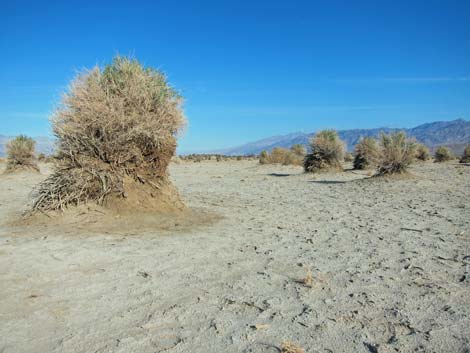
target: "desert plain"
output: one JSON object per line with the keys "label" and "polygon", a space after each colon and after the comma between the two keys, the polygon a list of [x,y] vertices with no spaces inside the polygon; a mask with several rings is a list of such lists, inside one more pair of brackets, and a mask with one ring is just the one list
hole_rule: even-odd
{"label": "desert plain", "polygon": [[130,219],[109,219],[102,211],[92,209],[66,217],[40,217],[33,221],[21,219],[33,187],[50,173],[50,165],[40,164],[41,174],[26,172],[0,175],[0,353],[84,352],[150,352],[280,352],[282,342],[291,342],[309,352],[470,352],[470,166],[455,163],[414,163],[407,178],[370,178],[369,172],[351,171],[348,165],[342,173],[305,174],[300,166],[259,165],[257,161],[204,162],[186,162],[170,165],[171,177],[189,210],[177,217],[133,215]]}

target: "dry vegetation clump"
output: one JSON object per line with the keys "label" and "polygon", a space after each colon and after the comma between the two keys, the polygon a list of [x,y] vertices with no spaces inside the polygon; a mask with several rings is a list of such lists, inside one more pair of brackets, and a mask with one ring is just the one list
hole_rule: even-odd
{"label": "dry vegetation clump", "polygon": [[28,169],[30,170],[39,171],[36,161],[35,154],[35,148],[36,142],[31,138],[24,135],[20,135],[15,138],[9,141],[6,146],[7,154],[7,161],[6,172],[12,172],[18,170]]}
{"label": "dry vegetation clump", "polygon": [[344,162],[348,162],[346,163],[353,162],[354,160],[354,155],[352,153],[348,152],[346,152],[344,156]]}
{"label": "dry vegetation clump", "polygon": [[305,155],[305,151],[302,145],[294,145],[289,149],[278,147],[274,148],[270,153],[266,151],[262,151],[260,154],[259,159],[260,164],[271,164],[294,165],[302,165],[302,162]]}
{"label": "dry vegetation clump", "polygon": [[360,170],[364,170],[370,168],[376,168],[380,155],[377,143],[375,139],[371,137],[365,137],[358,142],[355,147],[355,152],[353,164],[354,169]]}
{"label": "dry vegetation clump", "polygon": [[450,149],[444,146],[439,146],[436,150],[434,156],[434,161],[439,163],[451,160],[454,158],[453,154],[450,150]]}
{"label": "dry vegetation clump", "polygon": [[378,175],[404,174],[409,166],[411,165],[414,159],[416,146],[415,142],[408,138],[404,132],[397,132],[389,134],[389,135],[382,133],[380,140],[380,157],[378,165]]}
{"label": "dry vegetation clump", "polygon": [[470,145],[467,145],[465,148],[463,153],[459,161],[461,163],[470,163]]}
{"label": "dry vegetation clump", "polygon": [[281,352],[284,353],[306,353],[304,349],[301,347],[291,342],[285,341],[281,343]]}
{"label": "dry vegetation clump", "polygon": [[425,144],[418,143],[416,146],[416,151],[415,158],[418,160],[422,161],[426,161],[430,159],[431,157],[430,152],[427,146],[423,145]]}
{"label": "dry vegetation clump", "polygon": [[332,170],[341,170],[342,168],[341,162],[344,160],[345,146],[344,141],[341,141],[336,131],[332,130],[324,130],[317,133],[310,142],[311,153],[307,154],[304,160],[304,168],[305,172],[316,172]]}
{"label": "dry vegetation clump", "polygon": [[140,208],[158,210],[166,206],[170,209],[181,209],[183,206],[176,191],[169,182],[167,167],[175,152],[177,134],[184,125],[185,121],[181,106],[182,98],[167,82],[166,77],[159,71],[143,66],[135,59],[117,56],[103,69],[97,67],[79,74],[70,86],[52,119],[53,131],[58,140],[55,158],[56,169],[54,173],[37,187],[32,211],[61,210],[68,206],[90,202],[131,209]]}

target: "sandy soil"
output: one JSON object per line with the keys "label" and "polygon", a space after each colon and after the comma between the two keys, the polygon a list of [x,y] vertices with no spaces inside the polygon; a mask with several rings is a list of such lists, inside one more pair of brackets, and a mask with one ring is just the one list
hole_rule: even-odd
{"label": "sandy soil", "polygon": [[[412,167],[413,178],[398,180],[364,179],[364,173],[348,172],[316,176],[304,175],[299,167],[261,166],[254,162],[184,163],[171,166],[172,178],[190,207],[216,216],[209,222],[194,220],[195,226],[148,228],[135,222],[111,231],[88,228],[80,222],[61,225],[14,225],[26,205],[30,189],[50,171],[42,164],[42,174],[0,175],[0,352],[140,352],[278,352],[282,341],[294,342],[309,352],[470,352],[470,167],[453,164],[423,164]],[[312,284],[301,282],[311,270]]]}

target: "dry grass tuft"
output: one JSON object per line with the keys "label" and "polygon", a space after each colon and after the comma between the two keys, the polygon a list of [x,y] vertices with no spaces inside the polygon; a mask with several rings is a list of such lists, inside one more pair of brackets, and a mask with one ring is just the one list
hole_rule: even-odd
{"label": "dry grass tuft", "polygon": [[281,352],[284,353],[306,353],[304,349],[301,347],[293,343],[288,341],[284,341],[281,345]]}
{"label": "dry grass tuft", "polygon": [[342,168],[341,162],[344,160],[345,144],[340,140],[336,131],[332,130],[324,130],[317,133],[310,142],[311,153],[307,154],[304,160],[304,168],[305,172],[317,172],[331,170],[341,170]]}
{"label": "dry grass tuft", "polygon": [[39,171],[39,169],[36,163],[35,152],[35,146],[36,142],[31,138],[24,135],[20,135],[8,142],[6,146],[7,154],[7,161],[6,172],[11,172],[17,170],[24,169],[28,169],[32,170]]}
{"label": "dry grass tuft", "polygon": [[177,134],[184,125],[185,120],[181,107],[182,100],[179,94],[168,84],[164,75],[155,69],[143,67],[136,59],[117,56],[110,64],[101,69],[97,67],[79,74],[70,86],[52,120],[54,134],[57,138],[57,153],[55,157],[56,171],[35,189],[34,211],[62,210],[69,205],[77,205],[91,201],[100,204],[107,204],[112,201],[124,201],[138,199],[133,207],[152,208],[152,200],[162,201],[165,197],[178,204],[176,193],[169,183],[167,167],[175,152]]}
{"label": "dry grass tuft", "polygon": [[354,169],[359,170],[364,170],[370,168],[375,168],[378,162],[380,153],[375,139],[371,137],[366,137],[356,144],[355,149],[355,153],[353,165]]}
{"label": "dry grass tuft", "polygon": [[439,146],[436,150],[434,156],[434,161],[439,163],[442,162],[448,161],[454,159],[454,156],[450,149],[444,146]]}
{"label": "dry grass tuft", "polygon": [[312,272],[310,268],[307,269],[306,277],[299,282],[308,287],[312,287],[313,283],[313,276]]}
{"label": "dry grass tuft", "polygon": [[431,157],[429,149],[423,144],[419,143],[415,145],[417,146],[416,147],[415,158],[418,160],[422,161],[426,161],[430,159]]}
{"label": "dry grass tuft", "polygon": [[401,174],[405,173],[414,160],[416,146],[415,142],[407,138],[406,134],[403,132],[396,132],[389,135],[382,133],[380,141],[380,158],[378,166],[378,175],[382,175]]}
{"label": "dry grass tuft", "polygon": [[463,153],[459,161],[461,163],[470,163],[470,145],[467,145],[465,148]]}

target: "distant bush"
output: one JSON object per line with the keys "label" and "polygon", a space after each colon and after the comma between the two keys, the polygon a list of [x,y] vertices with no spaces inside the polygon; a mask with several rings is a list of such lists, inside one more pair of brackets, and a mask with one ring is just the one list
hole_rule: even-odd
{"label": "distant bush", "polygon": [[375,139],[371,137],[365,137],[358,142],[355,147],[355,153],[353,165],[354,169],[361,170],[372,168],[376,167],[379,159],[379,155],[380,155],[377,143]]}
{"label": "distant bush", "polygon": [[424,144],[418,143],[416,146],[415,158],[418,160],[423,161],[429,160],[431,157],[429,150]]}
{"label": "distant bush", "polygon": [[334,169],[342,169],[341,163],[344,159],[345,145],[340,139],[336,131],[332,130],[324,130],[317,133],[310,142],[311,153],[307,154],[304,160],[304,168],[305,172],[316,172]]}
{"label": "distant bush", "polygon": [[302,165],[303,155],[301,154],[301,150],[296,147],[295,152],[291,149],[282,148],[280,147],[276,147],[270,153],[266,151],[262,151],[260,154],[259,159],[260,164],[271,164],[294,165]]}
{"label": "distant bush", "polygon": [[299,144],[294,144],[290,149],[293,154],[295,155],[303,158],[305,156],[306,152],[305,148],[303,145]]}
{"label": "distant bush", "polygon": [[453,159],[454,157],[453,153],[450,150],[450,149],[444,146],[439,146],[436,150],[434,156],[434,161],[439,163],[442,162],[448,161]]}
{"label": "distant bush", "polygon": [[24,168],[28,168],[38,170],[35,157],[35,146],[36,142],[31,138],[24,135],[20,135],[8,142],[6,146],[7,154],[7,171],[11,171],[17,169]]}
{"label": "distant bush", "polygon": [[403,132],[397,132],[389,134],[389,135],[382,133],[380,140],[380,157],[378,165],[378,175],[400,174],[405,172],[414,159],[416,146],[415,142],[407,138],[406,134]]}
{"label": "distant bush", "polygon": [[467,145],[465,148],[463,153],[460,159],[460,163],[470,163],[470,145]]}

